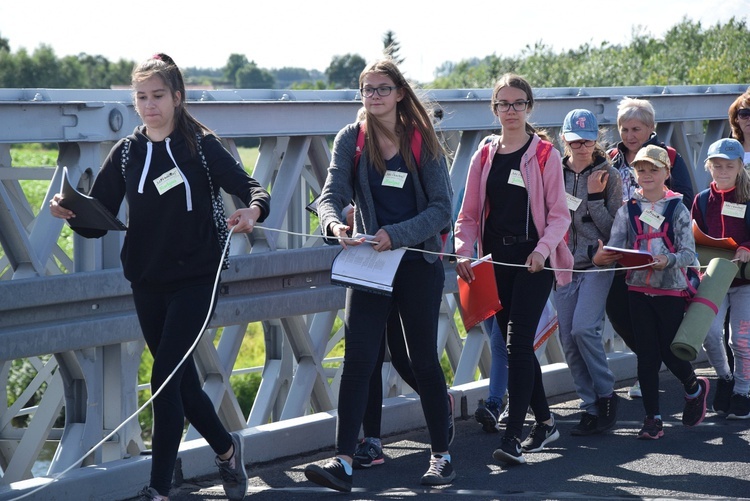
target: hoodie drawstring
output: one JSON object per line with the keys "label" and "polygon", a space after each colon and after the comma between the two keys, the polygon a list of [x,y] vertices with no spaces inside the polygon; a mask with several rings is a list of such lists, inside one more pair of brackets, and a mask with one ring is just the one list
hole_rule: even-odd
{"label": "hoodie drawstring", "polygon": [[[167,153],[174,164],[184,183],[186,192],[186,203],[188,212],[192,211],[192,200],[191,189],[187,178],[181,170],[175,160],[170,148],[170,142],[171,140],[168,136],[165,141]],[[138,189],[138,193],[143,193],[145,181],[149,171],[153,149],[153,145],[151,141],[146,142],[147,148],[145,163],[139,183]]]}

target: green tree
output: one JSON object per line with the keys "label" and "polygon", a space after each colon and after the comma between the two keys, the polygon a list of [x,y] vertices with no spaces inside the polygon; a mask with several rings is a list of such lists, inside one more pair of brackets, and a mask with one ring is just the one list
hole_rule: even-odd
{"label": "green tree", "polygon": [[347,54],[343,56],[334,56],[329,66],[325,72],[330,86],[334,88],[358,88],[359,77],[366,65],[366,61],[358,54]]}
{"label": "green tree", "polygon": [[231,54],[228,59],[227,63],[224,68],[224,77],[227,82],[236,82],[237,78],[237,72],[242,68],[249,64],[249,62],[245,55],[237,54]]}
{"label": "green tree", "polygon": [[236,71],[236,87],[242,89],[270,89],[274,88],[275,82],[273,75],[267,70],[259,68],[255,62],[251,62]]}
{"label": "green tree", "polygon": [[382,40],[384,48],[383,51],[384,55],[391,58],[395,63],[399,65],[403,63],[405,59],[399,56],[400,44],[395,37],[395,33],[391,30],[387,30],[383,36]]}
{"label": "green tree", "polygon": [[10,52],[10,47],[9,40],[0,36],[0,51],[5,51]]}

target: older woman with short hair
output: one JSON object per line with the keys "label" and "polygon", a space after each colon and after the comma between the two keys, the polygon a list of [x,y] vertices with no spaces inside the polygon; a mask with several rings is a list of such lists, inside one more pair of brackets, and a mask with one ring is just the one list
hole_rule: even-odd
{"label": "older woman with short hair", "polygon": [[646,145],[653,144],[668,150],[672,165],[669,178],[666,184],[671,190],[683,195],[683,202],[687,207],[691,207],[694,196],[694,191],[691,177],[686,164],[680,155],[676,151],[659,140],[655,131],[656,126],[655,111],[651,103],[646,99],[626,98],[620,101],[618,106],[617,125],[621,140],[609,153],[613,164],[620,172],[623,183],[623,201],[630,199],[638,186],[634,178],[630,166],[638,151]]}

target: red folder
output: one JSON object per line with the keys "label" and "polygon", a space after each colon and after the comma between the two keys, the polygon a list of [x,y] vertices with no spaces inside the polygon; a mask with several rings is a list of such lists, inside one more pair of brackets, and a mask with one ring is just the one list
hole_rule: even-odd
{"label": "red folder", "polygon": [[467,331],[480,322],[492,316],[503,308],[498,297],[497,285],[495,279],[494,266],[491,260],[491,254],[471,264],[476,279],[470,283],[457,276],[460,311],[463,323]]}
{"label": "red folder", "polygon": [[647,265],[654,262],[654,258],[652,254],[646,251],[631,249],[626,249],[608,246],[604,246],[602,249],[622,254],[622,257],[617,261],[620,265],[627,268],[632,267]]}

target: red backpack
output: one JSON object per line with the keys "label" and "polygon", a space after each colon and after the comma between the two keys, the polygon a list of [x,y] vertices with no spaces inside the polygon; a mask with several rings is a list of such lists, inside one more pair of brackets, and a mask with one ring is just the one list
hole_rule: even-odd
{"label": "red backpack", "polygon": [[[356,173],[360,158],[365,145],[366,124],[360,121],[359,127],[354,158],[353,175],[353,179],[356,180]],[[421,167],[422,134],[416,127],[412,133],[411,146],[412,154],[414,155],[418,171]],[[441,231],[441,237],[444,252],[446,244],[453,225],[452,222]],[[451,238],[451,243],[454,248],[454,246]]]}
{"label": "red backpack", "polygon": [[[552,143],[544,140],[542,140],[537,144],[536,153],[536,157],[540,167],[541,172],[543,173],[553,147]],[[490,145],[493,136],[488,136],[485,140],[481,152],[481,164],[483,167],[488,158]]]}

